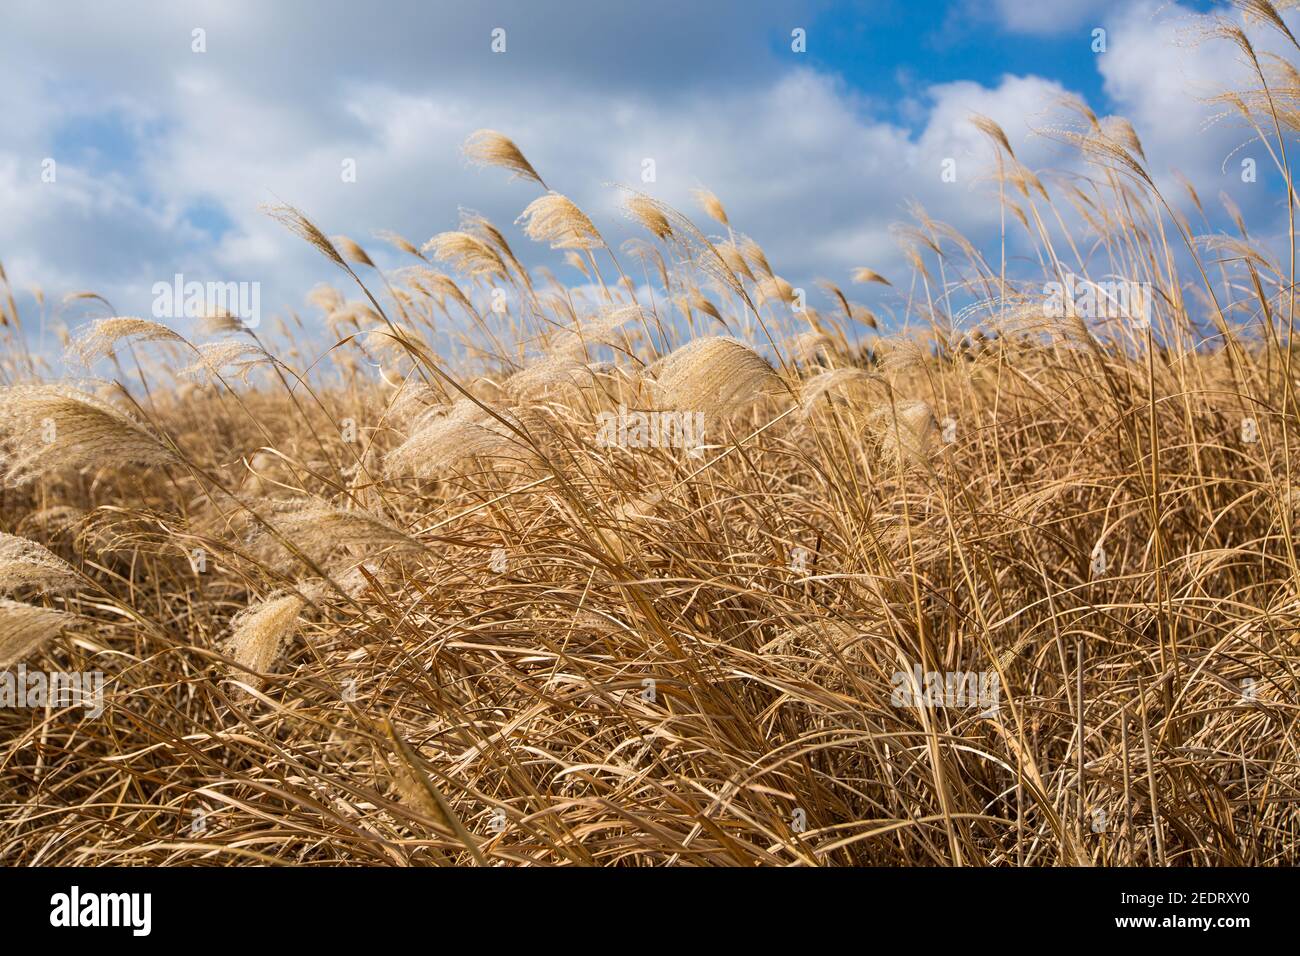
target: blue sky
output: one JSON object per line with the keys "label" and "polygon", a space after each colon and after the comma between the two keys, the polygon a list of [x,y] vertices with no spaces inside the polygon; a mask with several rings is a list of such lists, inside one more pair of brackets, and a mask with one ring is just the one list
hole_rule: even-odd
{"label": "blue sky", "polygon": [[817,42],[808,50],[810,64],[817,69],[839,74],[852,86],[876,98],[885,109],[928,85],[966,80],[994,86],[1005,73],[1052,77],[1105,110],[1106,98],[1091,45],[1079,40],[1088,34],[1086,15],[1047,33],[1035,32],[1028,38],[979,4],[891,2],[846,5],[821,11],[811,24]]}
{"label": "blue sky", "polygon": [[[889,231],[912,199],[980,242],[992,237],[998,219],[986,177],[992,154],[968,121],[973,112],[991,115],[1006,128],[1022,160],[1039,171],[1078,162],[1035,131],[1059,121],[1054,102],[1064,93],[1080,94],[1099,114],[1122,113],[1134,122],[1159,182],[1175,195],[1174,169],[1186,175],[1208,201],[1226,192],[1263,233],[1280,228],[1277,181],[1260,153],[1260,182],[1243,183],[1234,164],[1247,135],[1232,124],[1205,125],[1214,112],[1200,101],[1240,78],[1230,49],[1184,42],[1211,3],[1089,0],[987,0],[844,2],[750,0],[744,3],[390,2],[374,7],[346,2],[68,2],[11,4],[0,39],[0,112],[7,120],[0,146],[0,255],[27,316],[36,311],[30,287],[44,289],[49,320],[75,325],[96,307],[57,308],[63,294],[88,288],[106,295],[120,314],[149,315],[152,284],[179,272],[198,280],[260,282],[264,312],[308,311],[303,296],[317,281],[343,282],[324,260],[257,210],[265,202],[294,202],[330,234],[351,235],[388,268],[407,262],[372,236],[389,228],[419,244],[456,224],[461,208],[478,210],[504,227],[528,266],[547,266],[571,281],[560,254],[529,243],[512,223],[536,188],[465,164],[458,145],[475,128],[497,128],[515,139],[549,183],[579,203],[616,241],[633,235],[607,182],[632,183],[694,214],[690,191],[703,185],[721,196],[737,228],[761,242],[778,273],[801,285],[821,276],[845,284],[856,265],[898,275],[902,261]],[[940,182],[939,163],[952,156],[961,172],[956,184]],[[791,51],[791,30],[806,30],[807,52]],[[645,158],[656,160],[656,182],[639,182]],[[494,28],[506,29],[506,52],[490,50]],[[42,162],[56,161],[56,182],[41,182]],[[1091,49],[1095,28],[1106,29],[1106,52]],[[340,166],[355,161],[356,182],[341,181]],[[203,29],[206,51],[193,51],[193,30]]]}

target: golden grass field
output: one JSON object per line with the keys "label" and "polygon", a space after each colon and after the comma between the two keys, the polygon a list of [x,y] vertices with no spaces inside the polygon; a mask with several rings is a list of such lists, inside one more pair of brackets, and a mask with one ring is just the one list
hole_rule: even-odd
{"label": "golden grass field", "polygon": [[[581,291],[522,267],[503,232],[474,215],[421,247],[389,234],[410,265],[381,273],[358,242],[329,236],[294,208],[270,211],[339,266],[339,288],[313,290],[310,315],[251,328],[216,314],[200,329],[116,316],[85,324],[69,341],[69,361],[99,375],[53,382],[30,356],[11,295],[0,419],[7,482],[0,498],[0,669],[104,673],[102,714],[82,706],[0,707],[0,861],[21,865],[1293,865],[1300,861],[1300,757],[1298,742],[1297,376],[1293,361],[1295,247],[1278,263],[1236,215],[1235,231],[1211,235],[1198,195],[1164,196],[1146,168],[1138,131],[1076,105],[1072,141],[1090,162],[1087,179],[1024,169],[997,125],[977,117],[1001,172],[986,187],[1005,213],[1003,242],[982,250],[923,212],[897,232],[913,274],[880,276],[867,267],[802,296],[711,193],[688,215],[629,190],[623,204],[643,237],[618,249],[501,134],[479,132],[464,147],[469,158],[537,185],[522,231],[587,274]],[[1260,60],[1259,87],[1224,101],[1285,161],[1286,136],[1300,125],[1300,76],[1287,64]],[[1044,285],[1123,278],[1148,290],[1151,321],[1045,313]],[[898,703],[899,676],[916,670],[981,675],[1000,689],[995,707]],[[702,440],[688,448],[600,431],[620,409],[700,416]],[[863,289],[896,296],[908,330],[891,332],[852,297]],[[1010,263],[1011,243],[1034,250]]]}

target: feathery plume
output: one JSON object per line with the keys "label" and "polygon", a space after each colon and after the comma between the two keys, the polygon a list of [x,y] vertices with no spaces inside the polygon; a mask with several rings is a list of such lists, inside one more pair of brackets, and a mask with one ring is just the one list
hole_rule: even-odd
{"label": "feathery plume", "polygon": [[718,197],[712,192],[706,189],[700,188],[693,191],[694,197],[707,214],[722,225],[729,226],[729,221],[724,208]]}
{"label": "feathery plume", "polygon": [[248,328],[241,319],[227,312],[211,312],[199,317],[199,327],[201,332],[208,335],[219,334],[231,334],[247,332]]}
{"label": "feathery plume", "polygon": [[75,526],[87,516],[83,509],[68,505],[55,505],[34,512],[26,517],[21,524],[19,530],[39,529],[48,533],[59,533]]}
{"label": "feathery plume", "polygon": [[396,325],[372,329],[365,333],[365,345],[382,358],[391,362],[408,359],[428,351],[428,345],[416,331],[406,326]]}
{"label": "feathery plume", "polygon": [[377,238],[387,242],[394,247],[403,252],[422,259],[423,257],[418,248],[408,240],[399,234],[391,231],[385,231],[381,230],[375,234]]}
{"label": "feathery plume", "polygon": [[44,470],[52,468],[134,464],[148,466],[176,463],[178,458],[157,434],[113,405],[87,393],[59,385],[21,385],[0,389],[0,441],[8,479],[17,482],[32,480]]}
{"label": "feathery plume", "polygon": [[752,349],[737,340],[723,337],[707,337],[692,341],[666,356],[652,367],[656,389],[667,407],[689,411],[720,412],[782,390],[781,381],[768,362]]}
{"label": "feathery plume", "polygon": [[400,422],[407,422],[442,404],[442,396],[440,392],[424,382],[406,381],[397,389],[388,406],[388,415]]}
{"label": "feathery plume", "polygon": [[471,134],[463,144],[462,151],[469,160],[477,165],[498,167],[508,169],[514,174],[512,178],[522,178],[535,182],[545,189],[545,183],[514,142],[503,134],[492,129],[480,129]]}
{"label": "feathery plume", "polygon": [[249,372],[258,366],[272,364],[272,359],[261,347],[253,343],[236,340],[223,340],[197,346],[198,361],[182,369],[177,373],[182,377],[200,379],[207,373],[220,376],[225,370],[246,382]]}
{"label": "feathery plume", "polygon": [[234,677],[254,687],[261,687],[261,675],[270,671],[278,659],[285,643],[297,630],[300,613],[305,605],[303,598],[295,594],[270,597],[239,612],[231,621],[227,647],[230,655],[241,667],[255,673],[249,675],[242,670],[235,672]]}
{"label": "feathery plume", "polygon": [[852,272],[852,281],[856,283],[877,283],[887,285],[892,285],[887,279],[872,269],[865,267],[859,267]]}
{"label": "feathery plume", "polygon": [[359,244],[347,236],[340,235],[332,238],[332,242],[335,247],[346,259],[355,263],[374,268],[375,264]]}
{"label": "feathery plume", "polygon": [[0,591],[11,592],[23,589],[30,589],[39,594],[68,589],[76,585],[78,579],[77,572],[66,562],[37,542],[0,531]]}
{"label": "feathery plume", "polygon": [[761,247],[751,238],[745,237],[740,242],[738,247],[755,276],[773,277],[773,271]]}
{"label": "feathery plume", "polygon": [[332,286],[323,283],[314,286],[304,298],[308,303],[315,306],[328,313],[340,308],[344,304],[345,296]]}
{"label": "feathery plume", "polygon": [[381,516],[357,509],[339,508],[320,501],[293,501],[282,503],[269,522],[299,549],[322,562],[326,562],[341,549],[360,549],[371,553],[381,550],[404,552],[418,552],[424,550],[423,545],[404,530]]}
{"label": "feathery plume", "polygon": [[526,284],[531,287],[531,277],[515,255],[512,248],[503,233],[489,220],[480,214],[470,211],[461,211],[461,229],[482,238],[495,250],[499,253],[503,261],[510,265]]}
{"label": "feathery plume", "polygon": [[157,322],[135,317],[112,317],[95,321],[80,332],[67,349],[67,358],[87,367],[97,360],[113,354],[117,343],[123,340],[133,340],[142,342],[167,341],[188,345],[187,341],[173,330]]}
{"label": "feathery plume", "polygon": [[561,330],[549,344],[549,351],[553,354],[565,354],[581,352],[585,346],[609,343],[616,340],[612,334],[627,323],[643,316],[645,312],[640,306],[633,304],[606,309],[596,320],[585,323],[576,323],[574,328]]}
{"label": "feathery plume", "polygon": [[586,364],[569,355],[556,354],[523,369],[508,377],[502,384],[504,391],[518,402],[547,391],[552,386],[561,385],[580,386],[585,381],[590,383],[591,373]]}
{"label": "feathery plume", "polygon": [[728,324],[717,307],[701,294],[697,293],[692,295],[687,299],[687,303],[691,309],[708,315],[717,321],[725,328],[730,329]]}
{"label": "feathery plume", "polygon": [[877,409],[872,415],[872,421],[881,437],[881,454],[891,465],[896,460],[901,460],[904,465],[927,466],[939,436],[938,424],[930,406],[922,400],[905,400]]}
{"label": "feathery plume", "polygon": [[424,252],[432,252],[435,259],[451,263],[453,268],[473,278],[482,275],[507,277],[505,264],[499,253],[483,240],[464,231],[447,231],[432,237],[423,247]]}
{"label": "feathery plume", "polygon": [[833,403],[842,403],[851,404],[852,400],[861,398],[865,386],[877,381],[876,376],[860,369],[852,368],[840,368],[818,374],[804,382],[800,398],[802,414],[805,418],[814,412],[824,397]]}
{"label": "feathery plume", "polygon": [[445,308],[446,299],[451,299],[470,315],[477,314],[473,304],[456,282],[447,275],[425,267],[416,267],[403,272],[403,280],[418,291],[435,299]]}
{"label": "feathery plume", "polygon": [[337,249],[319,228],[312,223],[298,209],[286,204],[266,205],[261,208],[274,219],[314,246],[333,262],[342,267],[347,268],[345,261]]}
{"label": "feathery plume", "polygon": [[661,240],[667,240],[673,238],[673,229],[668,217],[656,201],[644,195],[633,193],[624,200],[623,208],[627,215]]}
{"label": "feathery plume", "polygon": [[526,235],[535,241],[548,242],[553,249],[590,249],[603,245],[603,240],[590,219],[568,198],[553,191],[538,198],[527,206],[516,222],[524,225]]}
{"label": "feathery plume", "polygon": [[985,115],[977,114],[971,117],[971,123],[1010,157],[1014,160],[1014,152],[1004,129],[993,119]]}
{"label": "feathery plume", "polygon": [[724,242],[715,246],[718,255],[727,268],[737,277],[756,281],[756,277],[739,248],[733,242]]}
{"label": "feathery plume", "polygon": [[58,635],[62,628],[72,621],[75,616],[65,612],[4,599],[0,599],[0,670],[5,669],[25,659]]}
{"label": "feathery plume", "polygon": [[819,357],[835,355],[835,342],[823,332],[811,330],[795,337],[791,343],[790,350],[793,355],[810,363],[815,363]]}
{"label": "feathery plume", "polygon": [[781,301],[789,304],[794,302],[795,295],[793,286],[786,280],[778,276],[772,275],[764,278],[759,282],[757,292],[759,302],[763,303],[774,300]]}
{"label": "feathery plume", "polygon": [[[387,456],[386,467],[389,472],[407,474],[426,479],[437,477],[445,469],[471,458],[519,457],[526,448],[509,429],[470,400],[459,401],[443,416],[426,420],[421,426]],[[513,419],[508,414],[497,412],[509,422]]]}
{"label": "feathery plume", "polygon": [[1118,116],[1107,116],[1101,122],[1102,130],[1105,135],[1116,142],[1121,144],[1132,153],[1146,161],[1145,154],[1139,138],[1132,124],[1128,119]]}

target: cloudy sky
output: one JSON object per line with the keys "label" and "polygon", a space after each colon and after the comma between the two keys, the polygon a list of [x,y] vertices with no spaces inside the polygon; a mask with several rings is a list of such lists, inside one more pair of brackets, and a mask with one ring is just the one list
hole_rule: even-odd
{"label": "cloudy sky", "polygon": [[[36,312],[29,287],[44,288],[51,319],[67,292],[89,288],[108,297],[119,314],[149,315],[152,284],[182,272],[187,279],[261,282],[263,315],[303,308],[304,293],[320,280],[342,282],[325,260],[258,210],[264,202],[298,205],[329,234],[348,234],[388,266],[403,262],[373,234],[392,229],[417,243],[456,225],[460,208],[476,209],[504,227],[526,262],[576,281],[556,252],[529,244],[513,223],[537,186],[467,165],[458,148],[470,131],[489,126],[512,136],[550,185],[574,199],[616,240],[632,234],[618,213],[612,182],[630,183],[694,213],[690,192],[701,185],[719,194],[736,226],[762,243],[777,271],[799,285],[821,276],[844,283],[859,264],[889,273],[900,261],[887,227],[905,217],[909,199],[978,239],[991,236],[999,216],[986,175],[992,154],[968,118],[982,112],[1003,124],[1023,161],[1037,170],[1066,161],[1051,141],[1033,133],[1061,118],[1051,105],[1065,92],[1077,93],[1099,113],[1130,117],[1161,184],[1181,170],[1210,204],[1225,191],[1258,223],[1278,223],[1278,193],[1261,149],[1259,183],[1242,183],[1238,164],[1246,134],[1235,124],[1205,125],[1214,111],[1200,102],[1237,78],[1233,52],[1222,43],[1187,44],[1192,15],[1218,9],[1208,3],[1088,0],[879,0],[835,3],[801,0],[607,2],[418,0],[376,3],[237,0],[151,3],[16,0],[6,3],[0,39],[0,256],[26,313]],[[83,303],[60,316],[74,327],[93,306]],[[942,182],[942,162],[956,159],[957,182]],[[1106,52],[1093,52],[1096,28],[1106,30]],[[806,51],[791,49],[795,29],[806,31]],[[645,159],[654,160],[655,182],[641,182]],[[505,30],[505,52],[491,49],[495,29]],[[355,183],[341,175],[347,160],[355,162]]]}

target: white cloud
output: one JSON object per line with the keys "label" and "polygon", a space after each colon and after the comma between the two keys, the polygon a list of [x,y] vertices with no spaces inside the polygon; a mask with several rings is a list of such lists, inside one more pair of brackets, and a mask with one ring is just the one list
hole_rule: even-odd
{"label": "white cloud", "polygon": [[[390,228],[418,243],[456,224],[459,207],[476,208],[504,227],[525,262],[558,266],[560,255],[531,245],[511,223],[535,193],[535,186],[466,166],[457,149],[469,131],[488,125],[511,134],[552,185],[584,206],[615,241],[631,233],[606,182],[633,184],[695,214],[690,191],[704,185],[720,195],[737,227],[761,242],[778,272],[799,284],[821,275],[844,283],[852,266],[869,265],[887,273],[899,263],[888,229],[912,199],[976,239],[992,237],[1001,218],[987,180],[992,150],[968,121],[973,112],[991,116],[1006,129],[1021,160],[1036,169],[1068,162],[1057,147],[1031,131],[1050,122],[1049,107],[1066,90],[1041,77],[1007,76],[991,87],[964,81],[928,87],[906,111],[919,128],[896,126],[833,77],[807,69],[757,69],[725,52],[741,40],[713,33],[706,18],[685,41],[734,65],[737,82],[713,68],[684,86],[663,63],[640,64],[640,85],[618,80],[618,56],[603,53],[583,66],[531,63],[521,76],[519,62],[440,44],[444,60],[422,57],[401,38],[388,59],[368,59],[373,36],[358,36],[357,52],[346,54],[347,27],[320,18],[304,26],[278,8],[233,4],[206,12],[112,17],[93,4],[83,10],[90,29],[54,36],[56,22],[25,6],[11,19],[0,52],[32,67],[0,87],[0,107],[13,107],[21,128],[0,147],[0,201],[15,214],[0,220],[0,251],[15,282],[40,282],[52,292],[91,286],[105,292],[124,313],[148,309],[151,282],[174,274],[263,282],[263,310],[297,307],[318,280],[343,281],[321,256],[257,210],[258,203],[281,200],[296,204],[329,233],[348,233],[388,265],[400,260],[370,236]],[[1232,135],[1225,131],[1202,138],[1193,77],[1203,77],[1208,91],[1232,66],[1222,52],[1173,46],[1175,35],[1151,5],[1139,5],[1109,17],[1110,49],[1097,59],[1109,95],[1135,122],[1158,174],[1178,164],[1212,197]],[[97,108],[120,117],[127,131],[145,130],[125,168],[104,172],[76,153],[61,163],[57,187],[39,184],[39,159],[65,133],[68,116]],[[627,29],[647,31],[647,41],[675,28],[672,16],[652,23],[636,14],[623,25],[601,22],[586,40],[551,37],[570,53]],[[527,64],[527,45],[547,24],[525,5],[511,22],[511,40]],[[192,212],[203,205],[219,208],[230,226],[217,239],[206,234]],[[188,53],[190,22],[208,23],[209,54]],[[119,55],[119,43],[155,51],[149,62]],[[77,68],[57,80],[35,64],[43,60]],[[943,159],[957,160],[958,182],[940,181]],[[641,162],[654,158],[658,182],[640,183]],[[1054,15],[1069,19],[1085,4],[1053,4]],[[341,162],[357,162],[357,183],[342,182]]]}
{"label": "white cloud", "polygon": [[1091,19],[1096,20],[1106,10],[1115,5],[1114,0],[995,0],[994,9],[1002,25],[1013,32],[1036,35],[1048,35],[1061,33],[1084,25]]}

